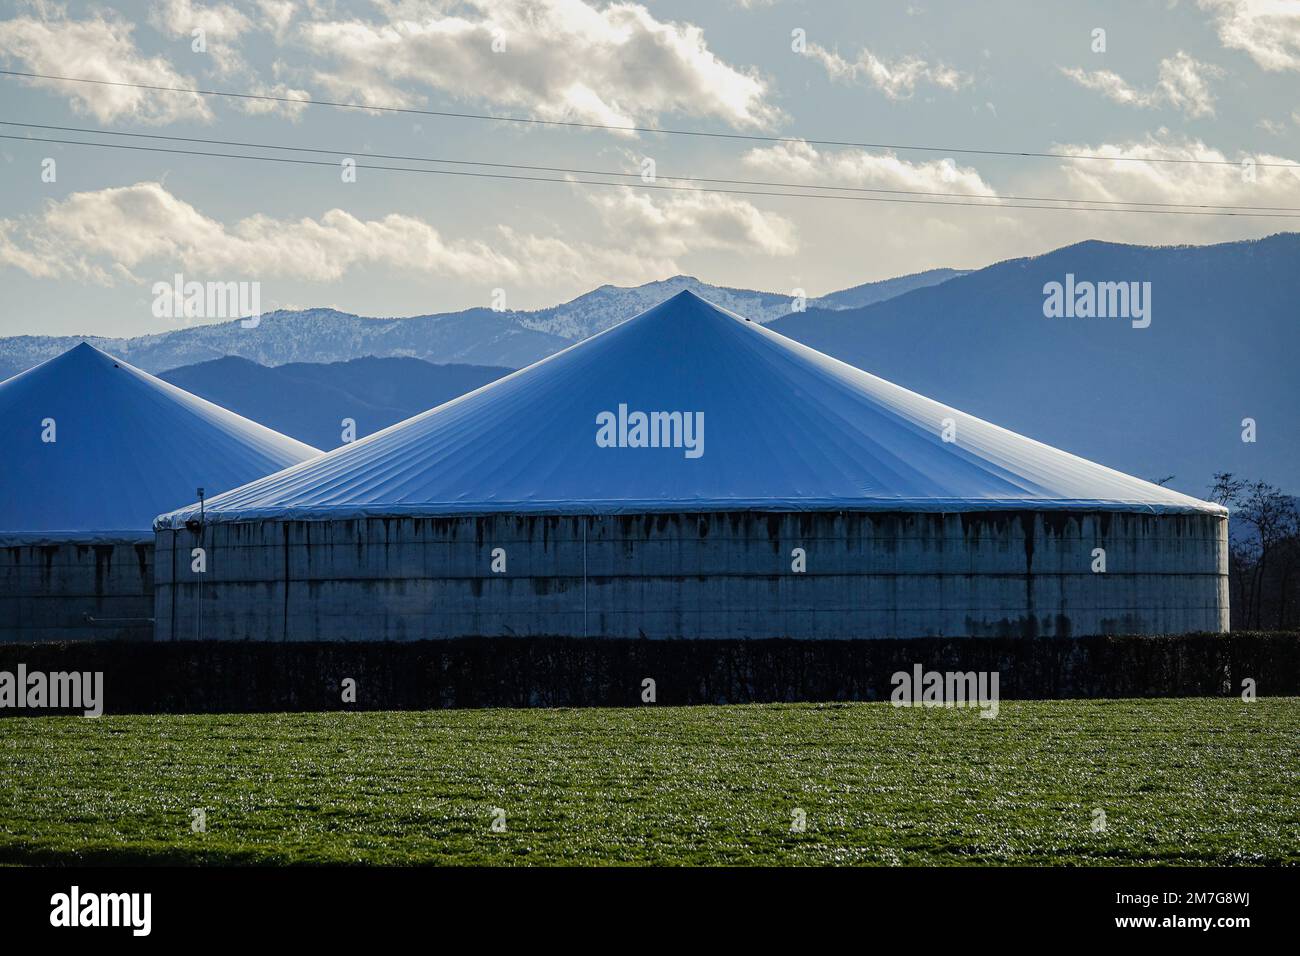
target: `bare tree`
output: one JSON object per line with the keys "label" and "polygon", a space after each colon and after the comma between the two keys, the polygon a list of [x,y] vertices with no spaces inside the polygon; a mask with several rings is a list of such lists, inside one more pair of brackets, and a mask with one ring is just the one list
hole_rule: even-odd
{"label": "bare tree", "polygon": [[1300,559],[1300,513],[1296,498],[1265,482],[1241,479],[1230,473],[1215,474],[1210,494],[1211,499],[1230,508],[1232,520],[1242,523],[1251,533],[1250,537],[1234,542],[1230,552],[1230,570],[1239,577],[1233,606],[1240,609],[1240,624],[1247,628],[1265,626],[1265,605],[1277,604],[1270,623],[1280,629],[1287,627],[1295,600],[1292,592]]}

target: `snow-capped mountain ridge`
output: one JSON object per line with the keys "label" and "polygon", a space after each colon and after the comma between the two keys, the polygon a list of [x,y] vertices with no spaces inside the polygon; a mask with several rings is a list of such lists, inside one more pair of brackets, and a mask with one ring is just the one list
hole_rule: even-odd
{"label": "snow-capped mountain ridge", "polygon": [[[0,339],[0,380],[54,357],[85,341],[152,373],[235,355],[269,367],[294,362],[330,363],[366,356],[419,358],[434,363],[459,363],[520,368],[637,314],[686,288],[724,307],[765,323],[791,313],[794,298],[790,295],[712,286],[688,275],[627,288],[604,285],[561,305],[532,311],[478,308],[408,317],[365,317],[325,307],[265,313],[256,328],[244,328],[239,320],[191,326],[129,338],[94,336],[22,336]],[[872,289],[877,300],[951,277],[951,269],[878,282],[807,301],[808,306],[832,309],[855,307],[862,289]],[[850,296],[841,306],[838,296]]]}

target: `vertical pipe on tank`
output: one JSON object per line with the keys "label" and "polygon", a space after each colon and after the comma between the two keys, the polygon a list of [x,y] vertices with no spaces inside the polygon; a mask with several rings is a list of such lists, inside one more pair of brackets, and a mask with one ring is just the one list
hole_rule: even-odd
{"label": "vertical pipe on tank", "polygon": [[585,639],[588,635],[587,612],[587,524],[589,520],[587,516],[583,516],[583,586],[582,590],[583,596],[583,620],[584,624],[583,633]]}

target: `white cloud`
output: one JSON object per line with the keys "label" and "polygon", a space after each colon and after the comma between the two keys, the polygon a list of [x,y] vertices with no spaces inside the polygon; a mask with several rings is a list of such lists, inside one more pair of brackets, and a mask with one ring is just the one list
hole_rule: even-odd
{"label": "white cloud", "polygon": [[778,256],[792,255],[799,249],[794,225],[782,216],[760,210],[748,201],[720,193],[684,192],[654,198],[646,192],[629,189],[588,194],[588,199],[599,211],[609,231],[638,252],[676,257],[698,250],[727,250],[749,255]]}
{"label": "white cloud", "polygon": [[[20,17],[0,22],[0,59],[21,65],[23,71],[120,83],[131,83],[190,88],[194,82],[176,70],[164,56],[146,57],[138,50],[132,37],[133,25],[109,13],[82,20],[65,19],[42,11],[42,18]],[[39,79],[26,82],[68,97],[75,109],[104,122],[125,118],[149,124],[163,124],[181,120],[210,120],[213,114],[200,96],[86,83],[69,83]]]}
{"label": "white cloud", "polygon": [[[1115,144],[1054,144],[1051,151],[1064,154],[1099,156],[1101,160],[1053,162],[1021,174],[1013,185],[998,190],[974,168],[957,164],[952,159],[912,162],[892,155],[847,149],[820,151],[806,143],[787,143],[750,150],[743,159],[749,169],[803,183],[974,195],[1031,195],[1135,203],[1141,202],[1300,207],[1300,167],[1288,158],[1266,154],[1227,153],[1198,140],[1177,141],[1152,137],[1145,140]],[[1243,174],[1242,162],[1250,157],[1256,164],[1254,181]],[[1171,224],[1157,215],[1147,221],[1166,231]],[[1026,222],[1034,222],[1034,214],[1026,213],[1015,217]],[[1067,218],[1088,219],[1088,213],[1073,213]],[[975,228],[977,244],[986,235]]]}
{"label": "white cloud", "polygon": [[1143,107],[1150,107],[1154,105],[1153,94],[1144,93],[1134,88],[1118,74],[1108,70],[1088,71],[1078,68],[1062,68],[1062,73],[1080,85],[1103,94],[1107,98],[1118,103]]}
{"label": "white cloud", "polygon": [[[1051,187],[1059,193],[1112,201],[1181,203],[1219,205],[1300,207],[1300,167],[1295,167],[1293,159],[1267,154],[1226,153],[1199,140],[1175,141],[1153,139],[1123,144],[1061,144],[1054,148],[1058,152],[1097,155],[1111,160],[1063,163]],[[1249,157],[1257,164],[1254,181],[1243,173],[1242,162]],[[1195,217],[1197,226],[1213,227],[1213,219]],[[1289,165],[1293,168],[1272,168],[1276,165]]]}
{"label": "white cloud", "polygon": [[[783,282],[822,291],[939,266],[978,267],[1003,259],[1031,255],[1088,239],[1144,244],[1195,243],[1251,238],[1296,227],[1297,219],[1013,208],[1014,200],[970,205],[922,205],[939,197],[899,196],[912,202],[808,202],[798,216],[800,254],[789,261],[799,274],[782,275],[779,260],[770,260],[741,282],[728,276],[728,283],[779,289]],[[1218,149],[1198,140],[1175,140],[1164,133],[1137,142],[1048,144],[1053,152],[1104,156],[1101,161],[1049,161],[994,167],[998,176],[963,163],[931,160],[918,161],[854,149],[815,148],[805,143],[788,143],[751,150],[744,157],[747,172],[782,181],[970,195],[1077,197],[1126,203],[1145,202],[1300,208],[1300,170],[1270,167],[1294,161],[1281,156],[1256,155],[1255,182],[1242,173],[1243,154]],[[1220,162],[1227,165],[1189,163],[1185,160]]]}
{"label": "white cloud", "polygon": [[447,13],[437,4],[387,4],[385,21],[325,20],[303,24],[299,35],[314,56],[335,62],[318,70],[316,79],[336,94],[378,105],[415,106],[409,87],[422,86],[501,107],[520,108],[541,118],[619,125],[652,125],[664,114],[675,112],[720,119],[736,127],[769,127],[781,114],[765,101],[767,86],[757,74],[726,64],[708,48],[702,30],[692,24],[659,21],[642,6],[631,3],[610,4],[600,9],[578,0],[470,0],[458,14]]}
{"label": "white cloud", "polygon": [[399,214],[364,221],[338,208],[327,211],[318,219],[281,220],[258,214],[227,225],[204,214],[156,182],[77,193],[49,205],[35,220],[5,223],[11,240],[8,264],[24,269],[24,260],[13,258],[14,234],[21,229],[27,240],[26,248],[37,252],[61,274],[102,281],[109,273],[106,262],[131,273],[152,263],[215,276],[285,277],[325,282],[337,280],[356,265],[381,263],[397,271],[421,270],[444,275],[481,277],[516,272],[519,266],[485,243],[448,241],[433,227],[416,218]]}
{"label": "white cloud", "polygon": [[262,25],[271,30],[278,40],[285,34],[297,12],[297,5],[295,0],[255,0],[261,16]]}
{"label": "white cloud", "polygon": [[[261,0],[258,5],[259,18],[256,22],[234,6],[222,3],[206,5],[189,0],[157,0],[150,12],[150,22],[160,32],[174,39],[184,39],[192,43],[194,30],[202,30],[206,51],[195,54],[203,64],[224,77],[241,80],[241,91],[279,99],[230,98],[225,102],[235,110],[252,115],[282,115],[295,120],[300,117],[310,96],[307,91],[293,87],[284,82],[268,83],[259,77],[243,56],[239,44],[242,36],[260,26],[271,31],[277,40],[282,40],[297,8],[288,0]],[[278,60],[272,67],[277,74],[286,69]]]}
{"label": "white cloud", "polygon": [[282,115],[294,120],[298,119],[305,110],[310,96],[307,91],[295,88],[283,83],[268,84],[259,79],[251,79],[246,91],[260,97],[275,97],[276,99],[238,98],[230,100],[230,105],[236,110],[251,115]]}
{"label": "white cloud", "polygon": [[1132,86],[1119,75],[1111,71],[1087,71],[1076,68],[1061,68],[1064,74],[1086,88],[1098,91],[1114,102],[1146,109],[1168,106],[1194,117],[1214,116],[1214,97],[1210,89],[1210,81],[1223,76],[1223,71],[1216,66],[1198,61],[1183,51],[1178,51],[1174,56],[1161,60],[1157,85],[1149,90],[1141,90]]}
{"label": "white cloud", "polygon": [[8,265],[36,278],[54,278],[63,273],[59,263],[48,260],[15,241],[14,235],[18,230],[18,222],[11,220],[0,220],[0,264]]}
{"label": "white cloud", "polygon": [[[149,22],[161,33],[176,39],[190,39],[196,30],[204,30],[205,53],[195,53],[204,58],[203,65],[226,78],[240,80],[240,91],[257,96],[272,96],[276,99],[230,98],[225,102],[238,112],[259,116],[285,116],[298,121],[312,96],[308,92],[282,82],[267,83],[248,63],[239,47],[240,38],[261,26],[281,40],[296,10],[290,0],[259,0],[260,21],[256,23],[230,4],[198,4],[191,0],[159,0],[149,12]],[[276,60],[273,65],[274,74],[286,72],[285,65]]]}
{"label": "white cloud", "polygon": [[1259,66],[1268,71],[1300,70],[1300,0],[1199,0],[1200,8],[1213,12],[1220,41],[1225,48],[1240,50],[1251,56]]}
{"label": "white cloud", "polygon": [[1173,57],[1164,59],[1160,64],[1157,94],[1173,108],[1195,117],[1214,115],[1214,98],[1209,88],[1209,81],[1223,76],[1224,71],[1216,66],[1198,61],[1183,51],[1178,51]]}
{"label": "white cloud", "polygon": [[208,5],[187,0],[157,0],[150,11],[149,17],[151,24],[161,31],[174,37],[191,36],[195,29],[202,29],[209,39],[228,41],[236,39],[252,27],[252,23],[247,16],[235,7],[225,3]]}
{"label": "white cloud", "polygon": [[149,12],[149,22],[161,32],[174,38],[191,37],[195,29],[203,29],[208,40],[231,45],[245,34],[257,28],[268,30],[278,39],[282,39],[298,10],[295,0],[254,0],[243,4],[248,13],[235,5],[223,2],[205,3],[194,0],[155,0]]}
{"label": "white cloud", "polygon": [[881,59],[865,47],[852,62],[817,44],[809,44],[807,53],[822,63],[831,77],[848,81],[859,80],[882,91],[889,99],[904,99],[912,96],[918,85],[927,83],[953,92],[971,83],[971,77],[943,64],[931,64],[916,55],[904,56],[891,62]]}
{"label": "white cloud", "polygon": [[317,218],[281,219],[258,214],[228,224],[205,214],[155,181],[84,192],[47,204],[40,214],[0,221],[0,264],[43,279],[75,279],[103,285],[151,281],[177,270],[226,281],[239,277],[333,282],[358,269],[375,268],[395,274],[443,276],[480,282],[588,283],[594,274],[613,281],[640,282],[676,272],[674,257],[701,249],[787,254],[795,249],[790,224],[729,197],[708,195],[675,197],[661,201],[629,193],[591,198],[594,206],[617,230],[619,243],[571,242],[558,235],[530,236],[505,225],[493,229],[491,241],[449,238],[420,217],[396,213],[364,220],[341,209],[330,209]]}
{"label": "white cloud", "polygon": [[544,283],[551,288],[566,288],[572,295],[591,290],[593,272],[611,283],[638,284],[679,272],[681,268],[666,250],[636,250],[619,248],[618,244],[607,244],[597,247],[587,243],[572,243],[553,235],[522,234],[503,224],[497,230],[502,242],[520,262],[529,264],[523,277],[536,283]]}
{"label": "white cloud", "polygon": [[[190,50],[195,57],[202,57],[204,66],[210,66],[218,72],[226,75],[246,71],[247,67],[236,47],[240,36],[252,28],[252,21],[238,9],[228,4],[205,5],[188,0],[157,0],[149,11],[149,22],[158,31],[174,39],[184,38],[190,45]],[[193,50],[192,45],[197,42],[195,31],[200,31],[204,49],[197,51]]]}
{"label": "white cloud", "polygon": [[803,184],[821,184],[875,189],[938,192],[972,195],[993,193],[993,189],[974,168],[961,166],[949,158],[919,162],[907,161],[890,154],[848,149],[820,151],[806,142],[786,142],[770,147],[756,148],[745,154],[743,161],[747,167],[765,175],[778,175]]}
{"label": "white cloud", "polygon": [[[62,9],[41,4],[37,9],[39,16],[0,21],[0,59],[20,66],[24,71],[118,83],[183,88],[199,85],[162,55],[146,56],[136,46],[133,26],[111,10],[84,20],[67,19]],[[287,98],[292,103],[238,98],[226,101],[235,110],[255,114],[278,114],[298,118],[309,93],[284,82],[266,82],[246,63],[238,47],[239,38],[261,26],[274,30],[287,25],[296,8],[290,0],[260,0],[261,18],[254,19],[229,4],[204,5],[190,0],[160,0],[149,10],[150,25],[168,37],[185,39],[184,51],[193,66],[240,79],[242,90]],[[214,116],[204,96],[89,83],[71,83],[48,80],[28,80],[30,84],[66,96],[77,111],[105,122],[125,119],[156,125],[188,120],[211,121]],[[191,53],[192,30],[204,29],[208,53]],[[275,63],[276,74],[284,70],[283,64]]]}

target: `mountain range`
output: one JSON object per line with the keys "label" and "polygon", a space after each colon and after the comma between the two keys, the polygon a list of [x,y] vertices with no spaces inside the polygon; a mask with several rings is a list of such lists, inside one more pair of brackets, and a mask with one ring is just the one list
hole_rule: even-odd
{"label": "mountain range", "polygon": [[[342,419],[352,418],[360,437],[488,382],[652,306],[684,288],[843,361],[1022,434],[1132,474],[1203,497],[1215,471],[1229,471],[1300,491],[1300,449],[1294,417],[1300,409],[1300,234],[1284,233],[1257,240],[1198,246],[1150,247],[1091,241],[973,271],[939,270],[860,286],[808,301],[807,311],[792,312],[788,295],[721,288],[682,276],[630,289],[603,286],[551,310],[497,313],[484,308],[403,319],[373,319],[326,310],[273,313],[250,331],[233,322],[123,340],[86,339],[202,396],[318,447],[333,448],[341,441]],[[1077,290],[1098,283],[1123,283],[1149,306],[1149,326],[1126,317],[1048,318],[1044,304],[1050,282]],[[0,340],[0,378],[37,363],[82,340],[24,336]],[[1241,440],[1251,420],[1256,440]]]}
{"label": "mountain range", "polygon": [[162,372],[163,379],[248,418],[321,449],[333,449],[344,442],[345,419],[352,422],[353,437],[360,438],[478,388],[513,371],[508,368],[456,364],[438,365],[412,358],[362,358],[340,363],[290,363],[270,368],[234,355]]}
{"label": "mountain range", "polygon": [[[1257,240],[1202,246],[1147,247],[1088,241],[1033,257],[1010,260],[856,310],[813,310],[773,322],[771,328],[860,368],[1022,434],[1151,481],[1173,476],[1169,486],[1204,497],[1214,471],[1231,471],[1300,492],[1300,373],[1300,234],[1288,233]],[[1046,318],[1044,285],[1069,281],[1077,286],[1106,282],[1149,283],[1150,326],[1138,329],[1128,318]],[[1248,418],[1255,422],[1255,441],[1242,441]]]}
{"label": "mountain range", "polygon": [[[632,288],[605,285],[556,307],[532,311],[496,311],[480,308],[402,318],[371,318],[324,308],[266,313],[255,328],[244,328],[239,319],[129,338],[89,336],[18,336],[0,339],[0,380],[54,357],[84,340],[151,373],[234,355],[268,367],[291,363],[336,363],[365,356],[418,358],[430,361],[520,368],[626,319],[687,288],[716,303],[764,323],[790,313],[794,295],[749,291],[708,285],[693,277],[678,276]],[[883,300],[964,274],[957,270],[939,269],[908,276],[870,283],[806,301],[809,307],[831,310],[852,308]]]}

